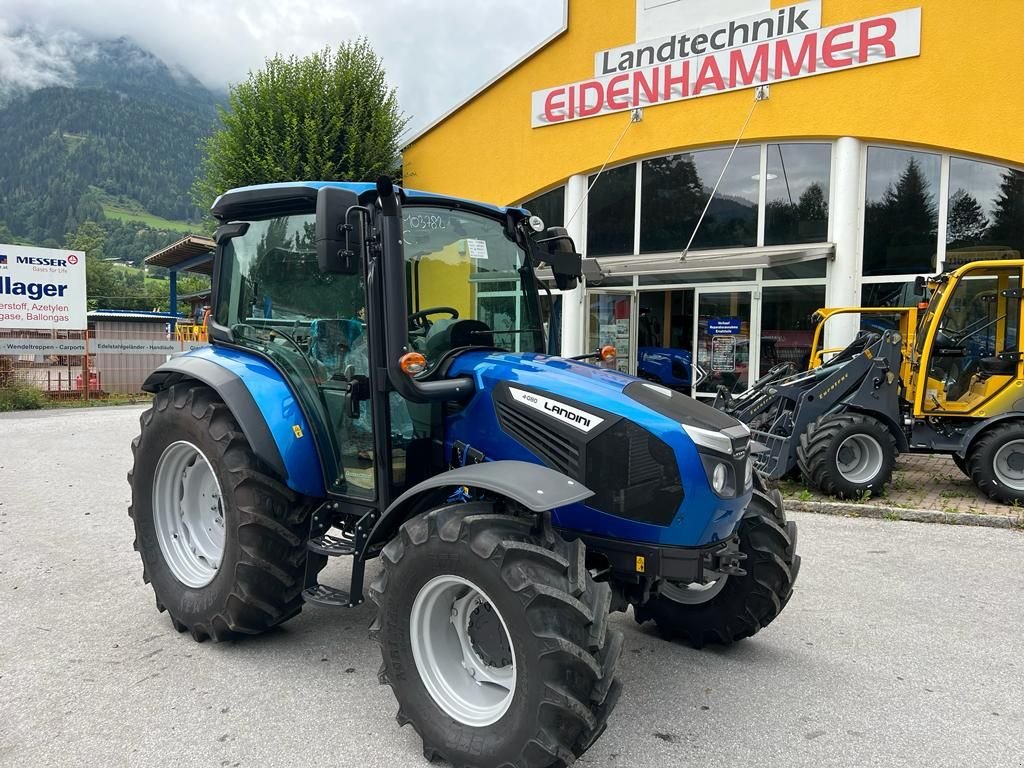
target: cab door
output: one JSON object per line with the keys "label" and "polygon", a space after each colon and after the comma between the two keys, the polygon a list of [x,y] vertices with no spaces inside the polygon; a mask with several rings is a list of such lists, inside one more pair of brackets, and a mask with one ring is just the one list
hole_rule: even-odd
{"label": "cab door", "polygon": [[1021,396],[1012,385],[1022,377],[1020,348],[1021,328],[1021,266],[985,262],[952,277],[929,328],[921,330],[926,333],[917,374],[923,384],[916,387],[915,410],[920,416],[938,415],[988,417],[1012,409]]}

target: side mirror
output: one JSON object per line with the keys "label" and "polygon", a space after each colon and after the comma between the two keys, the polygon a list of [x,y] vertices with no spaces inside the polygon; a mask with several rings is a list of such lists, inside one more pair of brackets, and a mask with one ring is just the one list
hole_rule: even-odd
{"label": "side mirror", "polygon": [[920,275],[915,278],[914,287],[914,295],[919,296],[925,296],[927,283],[925,277]]}
{"label": "side mirror", "polygon": [[361,273],[364,237],[363,219],[352,208],[359,205],[357,195],[341,187],[325,186],[318,190],[316,208],[316,249],[319,268],[322,273],[343,274],[357,274]]}
{"label": "side mirror", "polygon": [[582,273],[582,257],[576,250],[573,241],[564,227],[550,227],[536,239],[540,252],[539,259],[551,266],[557,288],[561,290],[570,290],[575,288]]}

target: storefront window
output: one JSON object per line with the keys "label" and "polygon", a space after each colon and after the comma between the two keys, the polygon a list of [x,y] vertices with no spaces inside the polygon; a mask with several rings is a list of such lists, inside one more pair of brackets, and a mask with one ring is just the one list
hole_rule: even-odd
{"label": "storefront window", "polygon": [[635,164],[603,171],[595,184],[593,175],[588,180],[588,185],[592,185],[588,199],[587,234],[587,256],[598,256],[632,254],[634,249],[635,203],[636,171]]}
{"label": "storefront window", "polygon": [[826,144],[798,144],[768,144],[767,149],[767,162],[765,244],[772,245],[823,242],[827,240],[831,146]]}
{"label": "storefront window", "polygon": [[787,362],[793,363],[800,370],[807,370],[814,328],[813,315],[817,309],[825,306],[825,286],[794,286],[790,287],[767,287],[763,289],[760,355],[760,374],[764,376],[773,366]]}
{"label": "storefront window", "polygon": [[541,218],[546,226],[564,226],[565,220],[565,187],[559,187],[524,202],[521,207],[528,209],[532,214]]}
{"label": "storefront window", "polygon": [[808,261],[800,262],[763,269],[762,280],[805,279],[826,277],[826,259],[816,259]]}
{"label": "storefront window", "polygon": [[972,260],[1008,258],[1020,258],[1024,250],[1024,172],[991,164],[955,157],[950,160],[945,269],[953,269]]}
{"label": "storefront window", "polygon": [[861,307],[906,307],[916,305],[920,299],[915,292],[914,282],[888,282],[886,283],[866,283],[862,285],[861,294]]}
{"label": "storefront window", "polygon": [[[675,155],[644,161],[642,173],[641,208],[641,252],[683,250],[690,239],[717,179],[729,155],[729,149],[717,149]],[[751,247],[756,245],[758,212],[760,148],[755,146],[739,147],[733,157],[691,247],[693,250],[729,247]]]}
{"label": "storefront window", "polygon": [[928,273],[934,271],[937,242],[937,192],[939,187],[940,157],[935,154],[869,146],[867,164],[867,190],[865,206],[863,275],[871,275]]}

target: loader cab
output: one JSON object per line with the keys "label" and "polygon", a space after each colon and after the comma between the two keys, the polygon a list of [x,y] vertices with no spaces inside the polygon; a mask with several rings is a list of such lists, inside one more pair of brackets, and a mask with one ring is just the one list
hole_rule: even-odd
{"label": "loader cab", "polygon": [[974,262],[939,278],[927,308],[921,319],[914,352],[913,370],[908,392],[913,401],[915,417],[958,416],[988,417],[1012,410],[1020,399],[1019,390],[1013,384],[1021,382],[1021,261]]}
{"label": "loader cab", "polygon": [[274,186],[232,192],[218,200],[213,212],[223,223],[218,231],[211,343],[258,355],[283,373],[296,397],[293,407],[304,413],[319,453],[327,493],[357,505],[384,507],[407,487],[446,468],[440,437],[443,404],[472,394],[472,381],[447,379],[446,368],[462,351],[481,348],[520,352],[543,352],[546,345],[533,268],[538,249],[525,211],[498,208],[387,187],[388,200],[370,184]]}

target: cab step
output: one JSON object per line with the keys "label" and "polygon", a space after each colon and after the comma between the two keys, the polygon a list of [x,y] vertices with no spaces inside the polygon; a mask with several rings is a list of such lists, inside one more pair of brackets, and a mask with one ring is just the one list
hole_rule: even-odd
{"label": "cab step", "polygon": [[313,553],[329,557],[352,556],[355,552],[355,538],[343,534],[339,535],[326,533],[308,540],[306,546],[307,550]]}
{"label": "cab step", "polygon": [[318,584],[302,591],[302,596],[306,602],[316,605],[328,607],[354,607],[362,603],[362,598],[353,604],[350,593],[324,584]]}

